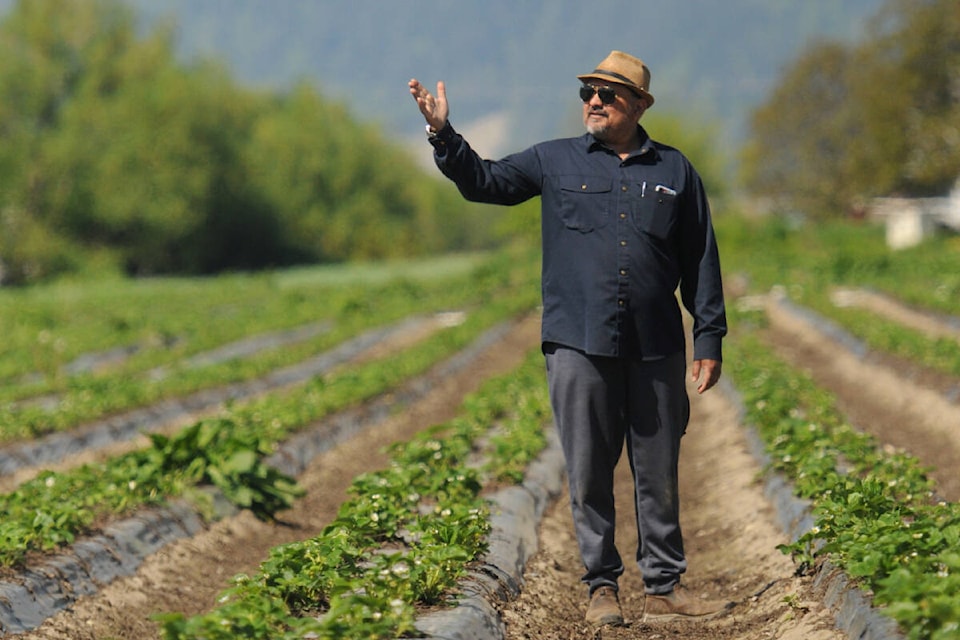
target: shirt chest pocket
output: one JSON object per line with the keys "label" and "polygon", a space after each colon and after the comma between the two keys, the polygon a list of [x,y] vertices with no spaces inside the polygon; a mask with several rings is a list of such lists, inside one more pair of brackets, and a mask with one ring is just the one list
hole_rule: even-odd
{"label": "shirt chest pocket", "polygon": [[671,190],[664,191],[659,188],[652,190],[648,184],[643,198],[639,199],[639,203],[631,217],[634,225],[637,230],[660,239],[666,240],[670,238],[677,224],[678,218],[678,195]]}
{"label": "shirt chest pocket", "polygon": [[560,198],[558,214],[566,228],[588,233],[609,223],[612,193],[612,184],[610,178],[606,177],[569,175],[559,177],[559,186]]}

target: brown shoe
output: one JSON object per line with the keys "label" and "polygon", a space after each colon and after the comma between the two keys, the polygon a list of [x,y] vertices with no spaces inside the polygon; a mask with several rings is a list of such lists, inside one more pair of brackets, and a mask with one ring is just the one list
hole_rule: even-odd
{"label": "brown shoe", "polygon": [[678,585],[674,590],[666,594],[656,595],[646,594],[643,621],[664,621],[676,619],[708,619],[732,607],[734,603],[715,600],[708,600],[695,597]]}
{"label": "brown shoe", "polygon": [[609,586],[600,586],[592,594],[585,618],[588,623],[600,625],[622,625],[624,622],[616,588]]}

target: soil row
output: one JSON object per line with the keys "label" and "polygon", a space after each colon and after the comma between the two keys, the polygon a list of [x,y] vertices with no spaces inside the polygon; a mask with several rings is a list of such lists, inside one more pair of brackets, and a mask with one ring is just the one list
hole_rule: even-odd
{"label": "soil row", "polygon": [[[41,471],[49,469],[59,471],[97,460],[101,460],[147,444],[146,433],[168,433],[217,410],[227,402],[249,400],[270,392],[301,383],[350,362],[358,362],[423,337],[441,326],[438,318],[413,317],[384,327],[372,329],[330,350],[293,365],[279,369],[262,378],[203,390],[184,397],[170,399],[153,405],[124,412],[63,432],[0,447],[0,491],[9,492]],[[273,343],[273,338],[262,338],[259,347],[266,348]],[[247,348],[254,343],[245,341]]]}
{"label": "soil row", "polygon": [[870,351],[853,337],[823,318],[795,306],[783,299],[770,298],[766,307],[770,323],[764,336],[780,355],[799,369],[810,373],[820,385],[833,393],[841,410],[855,427],[876,437],[879,442],[908,452],[931,469],[930,475],[935,479],[940,498],[956,502],[960,496],[960,404],[951,398],[960,381],[922,368],[912,363],[887,355]]}

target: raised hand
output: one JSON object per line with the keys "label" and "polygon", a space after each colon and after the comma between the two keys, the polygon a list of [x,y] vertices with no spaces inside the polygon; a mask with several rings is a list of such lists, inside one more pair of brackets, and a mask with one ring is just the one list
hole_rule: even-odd
{"label": "raised hand", "polygon": [[446,124],[449,112],[444,81],[437,82],[437,95],[433,96],[417,79],[411,79],[408,84],[410,92],[429,126],[438,132]]}

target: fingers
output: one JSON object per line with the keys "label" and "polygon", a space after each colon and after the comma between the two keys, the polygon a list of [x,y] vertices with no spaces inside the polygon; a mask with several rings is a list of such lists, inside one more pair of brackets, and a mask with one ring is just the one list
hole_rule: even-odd
{"label": "fingers", "polygon": [[425,87],[416,79],[411,79],[408,84],[410,92],[413,97],[422,111],[429,100],[432,100],[432,97]]}
{"label": "fingers", "polygon": [[697,391],[699,395],[713,387],[719,381],[721,373],[721,361],[703,359],[705,360],[694,360],[691,369],[691,381],[698,382]]}
{"label": "fingers", "polygon": [[442,81],[438,81],[437,86],[437,97],[435,102],[434,115],[435,121],[434,126],[438,129],[442,128],[446,123],[449,113],[449,109],[447,100],[445,83]]}
{"label": "fingers", "polygon": [[441,81],[437,83],[437,94],[435,98],[417,79],[411,79],[408,83],[410,93],[415,100],[421,113],[429,125],[438,131],[446,122],[449,110],[447,105],[445,83]]}

